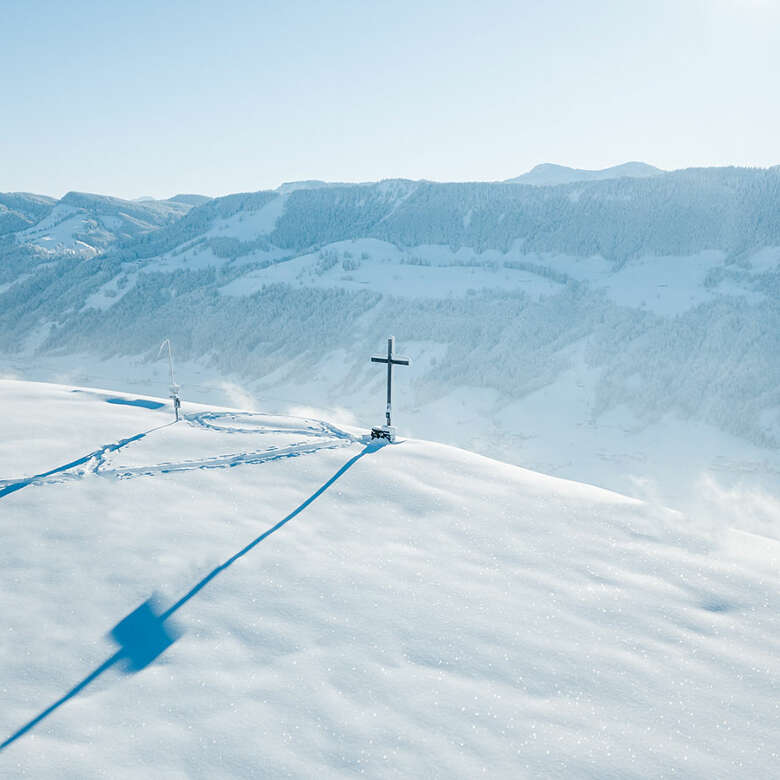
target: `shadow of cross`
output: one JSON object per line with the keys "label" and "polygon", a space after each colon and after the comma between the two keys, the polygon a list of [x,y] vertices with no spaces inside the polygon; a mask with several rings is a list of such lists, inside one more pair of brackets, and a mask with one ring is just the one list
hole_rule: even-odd
{"label": "shadow of cross", "polygon": [[125,672],[137,672],[146,667],[174,643],[179,636],[179,632],[168,621],[172,615],[197,594],[213,579],[302,512],[358,461],[366,455],[377,451],[384,446],[385,442],[371,442],[339,468],[331,477],[284,518],[258,536],[229,558],[206,575],[175,603],[163,612],[158,612],[155,599],[148,599],[119,622],[109,633],[120,648],[66,693],[0,743],[0,751],[5,749],[65,703],[78,694],[117,662],[125,661]]}
{"label": "shadow of cross", "polygon": [[120,646],[118,650],[67,692],[0,744],[0,752],[33,728],[66,702],[78,694],[106,671],[119,662],[125,661],[125,672],[137,672],[147,666],[178,638],[178,632],[170,625],[164,626],[165,617],[157,613],[154,599],[149,599],[120,621],[109,634]]}
{"label": "shadow of cross", "polygon": [[154,599],[149,599],[124,618],[110,631],[110,635],[120,646],[121,658],[126,660],[126,671],[131,672],[140,671],[166,650],[180,636],[172,625],[165,626],[164,619],[156,610]]}

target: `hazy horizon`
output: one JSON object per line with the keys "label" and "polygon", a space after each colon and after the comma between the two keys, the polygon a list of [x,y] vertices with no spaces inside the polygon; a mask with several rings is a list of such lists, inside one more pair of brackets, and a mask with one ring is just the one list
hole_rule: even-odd
{"label": "hazy horizon", "polygon": [[155,4],[146,0],[124,7],[98,5],[82,0],[63,7],[12,0],[5,4],[0,46],[4,117],[0,190],[45,193],[56,197],[74,189],[132,199],[184,193],[223,194],[274,188],[285,181],[316,180],[353,182],[400,178],[445,181],[493,181],[517,176],[543,161],[585,169],[602,169],[630,160],[642,160],[663,169],[727,165],[766,167],[776,164],[780,106],[771,99],[780,67],[780,6],[771,0],[689,0],[652,4],[606,0],[587,8],[568,0],[539,5],[490,0],[478,9],[457,3],[379,5],[344,2],[326,7],[302,1],[269,8],[233,0],[215,9],[205,2]]}
{"label": "hazy horizon", "polygon": [[522,175],[545,165],[550,165],[584,172],[597,172],[628,164],[643,163],[657,168],[662,173],[667,173],[694,168],[730,167],[759,170],[766,170],[777,167],[780,163],[763,166],[685,166],[675,169],[663,169],[644,161],[630,160],[600,169],[584,169],[574,166],[548,162],[538,163],[527,170],[498,179],[437,179],[398,177],[391,177],[384,179],[349,181],[344,179],[324,180],[310,178],[282,181],[274,186],[215,194],[204,192],[173,192],[156,196],[146,194],[132,197],[124,197],[113,192],[101,192],[67,189],[57,194],[46,192],[33,192],[29,190],[0,190],[0,192],[18,192],[60,199],[70,192],[79,192],[92,195],[117,198],[130,201],[163,200],[185,195],[197,195],[212,198],[217,198],[242,192],[274,191],[286,185],[296,184],[309,181],[316,181],[331,185],[341,185],[350,186],[364,184],[371,184],[389,180],[426,181],[443,184],[454,183],[499,183]]}

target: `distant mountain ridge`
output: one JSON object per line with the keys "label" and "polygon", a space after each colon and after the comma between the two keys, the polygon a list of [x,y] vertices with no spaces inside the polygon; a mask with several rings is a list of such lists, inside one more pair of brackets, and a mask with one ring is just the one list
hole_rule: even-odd
{"label": "distant mountain ridge", "polygon": [[20,193],[0,194],[0,236],[16,233],[16,243],[47,255],[96,256],[121,241],[137,238],[180,219],[194,206],[209,200],[200,196],[179,196],[175,199],[161,200],[144,199],[131,201],[109,196],[71,191],[58,200],[41,196]]}
{"label": "distant mountain ridge", "polygon": [[183,203],[192,206],[202,205],[204,203],[212,199],[208,196],[197,194],[186,194],[182,193],[167,199],[168,202]]}
{"label": "distant mountain ridge", "polygon": [[[780,167],[765,169],[716,168],[683,170],[664,173],[643,164],[628,164],[635,175],[605,178],[626,171],[626,165],[600,172],[578,172],[596,178],[551,187],[517,187],[518,180],[503,182],[446,183],[400,180],[355,184],[294,183],[272,190],[234,194],[211,199],[195,195],[180,195],[164,201],[128,201],[107,196],[70,192],[58,201],[24,193],[0,194],[0,237],[7,236],[0,260],[22,251],[40,259],[60,256],[114,256],[123,262],[162,255],[195,240],[219,258],[252,260],[288,257],[342,240],[377,239],[401,248],[438,244],[456,250],[535,253],[556,252],[578,257],[599,256],[615,264],[644,255],[683,255],[718,249],[733,257],[765,246],[780,246]],[[572,172],[559,166],[536,166],[557,178]]]}
{"label": "distant mountain ridge", "polygon": [[0,193],[0,236],[22,230],[35,224],[48,214],[56,203],[56,199],[34,194],[12,192],[10,193]]}
{"label": "distant mountain ridge", "polygon": [[552,186],[577,182],[601,181],[610,179],[627,178],[646,178],[661,175],[666,172],[649,164],[633,161],[599,170],[578,169],[550,163],[544,163],[536,166],[530,171],[517,177],[505,180],[509,182],[539,186]]}

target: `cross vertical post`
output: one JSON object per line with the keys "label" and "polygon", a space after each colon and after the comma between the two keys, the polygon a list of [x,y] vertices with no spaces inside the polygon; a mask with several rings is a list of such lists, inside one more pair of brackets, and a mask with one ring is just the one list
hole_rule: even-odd
{"label": "cross vertical post", "polygon": [[391,416],[392,390],[392,369],[393,365],[404,365],[409,366],[411,361],[408,357],[398,356],[394,354],[394,336],[389,336],[387,343],[387,356],[382,356],[376,355],[371,357],[371,362],[384,363],[387,365],[386,421],[385,426],[372,429],[372,438],[387,438],[393,441],[394,430],[392,429]]}
{"label": "cross vertical post", "polygon": [[387,425],[391,426],[391,400],[392,378],[392,358],[394,343],[394,337],[388,337],[387,358],[387,389],[386,412],[386,417]]}

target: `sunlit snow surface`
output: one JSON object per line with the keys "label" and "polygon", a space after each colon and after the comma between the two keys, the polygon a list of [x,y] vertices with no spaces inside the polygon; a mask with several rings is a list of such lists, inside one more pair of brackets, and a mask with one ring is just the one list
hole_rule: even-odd
{"label": "sunlit snow surface", "polygon": [[[340,777],[361,773],[375,777],[773,777],[778,771],[780,648],[779,543],[638,502],[600,489],[548,477],[445,446],[411,440],[368,449],[359,432],[321,422],[184,405],[185,420],[173,426],[171,410],[106,402],[117,393],[3,380],[0,485],[23,484],[0,498],[4,539],[0,552],[0,594],[4,640],[0,645],[0,741],[10,738],[97,669],[96,678],[0,752],[1,777]],[[131,626],[160,626],[158,655],[132,675],[109,631],[139,607]],[[89,460],[68,470],[55,469],[91,453]]]}

